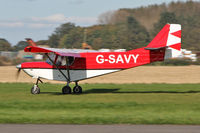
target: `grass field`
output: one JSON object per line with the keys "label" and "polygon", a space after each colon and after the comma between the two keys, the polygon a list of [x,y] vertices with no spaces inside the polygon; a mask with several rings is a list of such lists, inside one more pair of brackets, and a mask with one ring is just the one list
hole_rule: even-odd
{"label": "grass field", "polygon": [[30,89],[33,84],[23,83],[0,83],[0,123],[34,123],[79,124],[200,124],[200,84],[122,84],[118,85],[112,84],[83,84],[83,94],[79,95],[62,95],[61,92],[62,84],[40,84],[41,91],[41,95],[34,95],[30,94]]}

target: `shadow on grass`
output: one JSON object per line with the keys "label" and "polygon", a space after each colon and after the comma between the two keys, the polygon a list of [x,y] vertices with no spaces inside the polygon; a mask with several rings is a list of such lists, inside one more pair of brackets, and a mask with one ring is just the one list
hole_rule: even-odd
{"label": "shadow on grass", "polygon": [[40,94],[44,94],[55,95],[64,95],[60,92],[40,92]]}
{"label": "shadow on grass", "polygon": [[200,91],[190,91],[192,90],[180,92],[176,91],[147,91],[149,90],[145,91],[131,91],[131,88],[130,91],[118,91],[120,90],[124,90],[122,89],[89,89],[91,90],[87,90],[83,92],[83,94],[98,93],[177,93],[175,94],[180,93],[180,94],[189,93],[200,93]]}
{"label": "shadow on grass", "polygon": [[[121,89],[93,89],[84,91],[83,92],[82,94],[78,94],[79,95],[85,94],[89,94],[102,93],[115,93],[113,92],[117,91]],[[63,95],[62,92],[40,92],[40,94],[44,94],[57,95]],[[76,94],[73,95],[78,95]]]}
{"label": "shadow on grass", "polygon": [[[121,94],[125,93],[123,94],[133,93],[138,94],[145,93],[149,94],[147,93],[162,93],[177,94],[185,94],[189,93],[187,94],[192,93],[200,93],[200,91],[193,91],[191,90],[179,92],[180,91],[172,91],[174,90],[170,91],[147,91],[149,90],[143,91],[135,91],[130,89],[129,91],[121,91],[119,90],[124,90],[119,88],[113,89],[109,89],[101,88],[103,89],[98,88],[100,89],[90,89],[82,92],[84,93],[78,95],[89,94],[102,94],[111,93],[115,94],[114,93],[118,94],[123,93]],[[41,94],[45,94],[56,95],[64,95],[60,92],[41,92]],[[73,94],[76,95],[78,94]]]}
{"label": "shadow on grass", "polygon": [[115,89],[105,89],[101,88],[103,89],[92,89],[84,91],[83,94],[87,94],[100,93],[115,93],[120,90],[119,88]]}

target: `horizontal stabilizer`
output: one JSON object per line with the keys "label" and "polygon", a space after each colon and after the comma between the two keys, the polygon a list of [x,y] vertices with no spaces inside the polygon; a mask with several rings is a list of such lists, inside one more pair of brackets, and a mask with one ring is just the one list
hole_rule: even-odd
{"label": "horizontal stabilizer", "polygon": [[167,47],[162,47],[154,48],[148,47],[144,49],[149,50],[156,50],[164,48],[165,48]]}

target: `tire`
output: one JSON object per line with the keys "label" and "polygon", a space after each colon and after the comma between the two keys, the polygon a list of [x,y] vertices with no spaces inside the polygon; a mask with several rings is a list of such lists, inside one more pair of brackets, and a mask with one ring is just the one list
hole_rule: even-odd
{"label": "tire", "polygon": [[76,94],[81,94],[82,93],[82,89],[81,86],[75,86],[73,89],[73,93]]}
{"label": "tire", "polygon": [[31,94],[40,94],[40,88],[36,85],[34,85],[31,89]]}
{"label": "tire", "polygon": [[71,88],[68,86],[64,86],[62,89],[62,93],[65,94],[71,94]]}

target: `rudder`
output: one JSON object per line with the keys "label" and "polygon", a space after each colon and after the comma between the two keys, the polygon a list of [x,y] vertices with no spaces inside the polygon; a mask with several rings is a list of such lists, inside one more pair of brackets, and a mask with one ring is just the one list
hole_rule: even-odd
{"label": "rudder", "polygon": [[178,57],[180,55],[181,51],[181,25],[179,24],[170,24],[170,29],[167,41],[165,55],[165,59]]}

